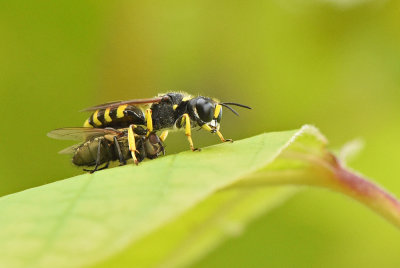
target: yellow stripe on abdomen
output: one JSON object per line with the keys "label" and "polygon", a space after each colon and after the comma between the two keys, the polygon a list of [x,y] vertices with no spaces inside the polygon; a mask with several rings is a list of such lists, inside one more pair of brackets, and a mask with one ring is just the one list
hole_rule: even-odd
{"label": "yellow stripe on abdomen", "polygon": [[117,118],[121,118],[124,117],[124,111],[128,105],[120,105],[117,110]]}
{"label": "yellow stripe on abdomen", "polygon": [[110,112],[110,108],[108,108],[105,110],[104,117],[106,122],[112,122],[112,119],[109,114]]}
{"label": "yellow stripe on abdomen", "polygon": [[99,110],[96,110],[94,114],[93,115],[93,121],[96,126],[101,126],[102,124],[102,122],[98,120],[98,114]]}
{"label": "yellow stripe on abdomen", "polygon": [[93,126],[89,123],[89,119],[87,119],[84,123],[83,127],[92,128]]}

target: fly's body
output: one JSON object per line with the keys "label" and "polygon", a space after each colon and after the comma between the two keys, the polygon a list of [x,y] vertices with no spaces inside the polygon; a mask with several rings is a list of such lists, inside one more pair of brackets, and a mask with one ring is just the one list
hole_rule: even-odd
{"label": "fly's body", "polygon": [[[97,161],[99,165],[101,165],[110,161],[115,161],[119,159],[119,157],[116,144],[108,140],[104,137],[98,137],[91,140],[85,142],[74,148],[72,160],[72,164],[79,166],[95,166]],[[118,140],[119,146],[121,149],[121,155],[123,159],[127,159],[131,158],[130,153],[127,146],[127,141],[125,145],[123,140]],[[100,154],[97,152],[100,151]]]}
{"label": "fly's body", "polygon": [[[85,171],[94,172],[108,167],[109,162],[118,160],[121,165],[125,165],[127,160],[131,159],[133,154],[140,163],[146,158],[153,159],[158,157],[164,150],[162,143],[156,134],[152,133],[146,137],[145,135],[135,135],[135,145],[136,149],[132,152],[129,142],[127,129],[118,130],[107,128],[108,129],[92,128],[64,128],[54,130],[47,135],[58,139],[73,139],[71,140],[82,139],[86,140],[81,144],[64,149],[59,153],[64,154],[73,154],[72,163],[77,166],[85,166],[90,167],[94,166],[93,170],[84,169]],[[105,165],[100,168],[104,163]]]}

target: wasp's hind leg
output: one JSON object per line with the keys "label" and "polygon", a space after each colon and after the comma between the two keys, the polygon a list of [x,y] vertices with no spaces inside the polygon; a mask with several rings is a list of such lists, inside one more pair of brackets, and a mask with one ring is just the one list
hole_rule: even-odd
{"label": "wasp's hind leg", "polygon": [[137,150],[136,147],[136,143],[134,133],[133,131],[136,126],[134,125],[130,125],[128,129],[128,139],[129,149],[131,153],[133,161],[137,166],[139,162],[137,158],[136,159],[136,154]]}
{"label": "wasp's hind leg", "polygon": [[113,138],[115,146],[116,152],[119,158],[120,165],[126,165],[126,160],[125,160],[123,155],[118,141],[116,136],[113,137]]}
{"label": "wasp's hind leg", "polygon": [[191,127],[190,118],[188,114],[186,112],[182,117],[181,125],[185,124],[185,135],[186,135],[190,145],[191,150],[194,151],[201,151],[201,149],[197,148],[194,147],[193,142],[191,136]]}

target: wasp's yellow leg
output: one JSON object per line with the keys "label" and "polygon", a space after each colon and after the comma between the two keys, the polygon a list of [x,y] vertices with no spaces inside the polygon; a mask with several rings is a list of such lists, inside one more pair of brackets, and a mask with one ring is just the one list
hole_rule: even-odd
{"label": "wasp's yellow leg", "polygon": [[149,136],[149,135],[153,130],[152,114],[152,110],[150,109],[146,109],[145,113],[145,117],[147,124],[147,136]]}
{"label": "wasp's yellow leg", "polygon": [[[233,142],[233,140],[231,139],[225,139],[222,134],[218,129],[217,131],[214,132],[219,136],[219,137],[222,142]],[[202,127],[202,128],[211,133],[212,133],[212,129],[208,125],[204,124]]]}
{"label": "wasp's yellow leg", "polygon": [[190,118],[188,114],[184,114],[182,118],[182,123],[185,123],[185,135],[186,135],[190,145],[191,150],[194,151],[199,150],[198,148],[194,148],[193,142],[191,136],[191,127]]}
{"label": "wasp's yellow leg", "polygon": [[159,138],[163,143],[165,141],[168,135],[168,130],[164,130],[166,131],[163,131],[159,137]]}
{"label": "wasp's yellow leg", "polygon": [[207,125],[205,124],[201,126],[202,128],[211,133],[212,131],[212,129]]}
{"label": "wasp's yellow leg", "polygon": [[231,139],[225,139],[220,131],[219,130],[217,131],[216,132],[222,142],[233,142],[233,140]]}
{"label": "wasp's yellow leg", "polygon": [[128,142],[130,153],[131,151],[132,158],[135,164],[138,165],[139,162],[138,161],[135,153],[137,152],[136,147],[135,137],[134,134],[133,129],[137,126],[133,125],[130,125],[128,129]]}

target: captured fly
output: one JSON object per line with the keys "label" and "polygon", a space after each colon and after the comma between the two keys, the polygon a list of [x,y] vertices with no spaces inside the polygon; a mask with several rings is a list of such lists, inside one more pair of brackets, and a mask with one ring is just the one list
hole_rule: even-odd
{"label": "captured fly", "polygon": [[125,165],[127,160],[131,159],[133,153],[139,163],[146,158],[152,159],[157,158],[160,154],[164,154],[164,148],[162,142],[154,132],[147,135],[142,135],[134,134],[135,138],[135,148],[129,147],[128,134],[128,129],[96,128],[74,127],[76,128],[64,128],[56,129],[48,133],[49,137],[57,139],[72,140],[83,140],[84,142],[67,148],[59,152],[61,154],[73,154],[72,163],[77,166],[95,167],[92,170],[86,169],[83,170],[92,173],[98,170],[104,169],[108,167],[110,161],[119,161],[120,165]]}

